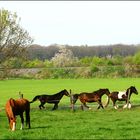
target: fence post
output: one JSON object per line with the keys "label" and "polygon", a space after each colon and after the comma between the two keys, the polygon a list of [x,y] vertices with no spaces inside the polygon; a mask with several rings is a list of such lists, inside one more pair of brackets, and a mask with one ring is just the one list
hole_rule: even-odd
{"label": "fence post", "polygon": [[70,104],[72,111],[74,111],[74,106],[73,101],[73,97],[71,89],[70,90],[70,100],[71,106]]}
{"label": "fence post", "polygon": [[19,94],[19,98],[22,99],[23,97],[23,93],[22,95],[20,91]]}

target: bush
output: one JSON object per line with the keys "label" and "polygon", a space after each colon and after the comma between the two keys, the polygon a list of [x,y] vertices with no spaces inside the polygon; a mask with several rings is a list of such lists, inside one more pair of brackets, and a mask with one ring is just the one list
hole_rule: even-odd
{"label": "bush", "polygon": [[95,65],[91,65],[90,68],[92,73],[98,72],[99,70],[99,68]]}
{"label": "bush", "polygon": [[95,56],[95,57],[92,58],[92,65],[103,65],[104,64],[104,60],[101,58]]}
{"label": "bush", "polygon": [[23,60],[19,58],[14,57],[8,60],[3,63],[3,66],[9,68],[21,68],[22,66]]}
{"label": "bush", "polygon": [[140,65],[140,52],[139,52],[135,54],[133,58],[133,60],[134,64],[139,65]]}
{"label": "bush", "polygon": [[132,56],[128,56],[123,59],[123,64],[128,65],[132,65],[133,63],[133,57]]}

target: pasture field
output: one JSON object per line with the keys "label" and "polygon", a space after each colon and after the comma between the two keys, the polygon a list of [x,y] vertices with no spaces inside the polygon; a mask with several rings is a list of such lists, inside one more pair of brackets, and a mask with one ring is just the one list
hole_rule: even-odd
{"label": "pasture field", "polygon": [[26,126],[24,130],[19,130],[20,126],[20,119],[21,118],[17,117],[17,129],[14,133],[9,130],[8,121],[5,112],[4,107],[7,100],[11,97],[15,98],[15,99],[19,97],[18,94],[19,91],[24,94],[24,98],[26,98],[31,101],[34,96],[41,94],[53,94],[58,92],[63,89],[72,90],[72,93],[79,93],[85,91],[89,92],[97,90],[100,88],[109,88],[110,91],[120,90],[124,90],[133,85],[137,88],[138,92],[140,91],[140,78],[130,78],[108,79],[99,79],[97,78],[93,79],[57,79],[39,80],[25,80],[21,79],[15,80],[8,80],[0,81],[0,139],[140,139],[140,92],[138,95],[132,94],[131,101],[132,105],[132,109],[123,109],[120,107],[117,111],[112,107],[112,103],[106,108],[97,110],[97,103],[87,104],[92,107],[92,110],[81,111],[79,106],[80,104],[79,100],[76,104],[76,111],[72,112],[70,109],[70,101],[69,97],[64,96],[60,102],[58,110],[54,111],[50,111],[53,105],[45,103],[45,109],[39,111],[38,105],[41,104],[37,101],[31,104],[31,129],[26,129]]}

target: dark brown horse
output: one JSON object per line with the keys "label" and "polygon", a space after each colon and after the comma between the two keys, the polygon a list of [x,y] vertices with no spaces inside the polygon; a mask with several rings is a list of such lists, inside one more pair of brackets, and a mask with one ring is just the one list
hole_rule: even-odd
{"label": "dark brown horse", "polygon": [[20,128],[22,131],[24,124],[24,119],[23,114],[25,110],[26,116],[26,126],[27,124],[29,128],[31,127],[30,124],[30,105],[29,101],[23,98],[15,100],[11,98],[7,101],[5,108],[6,113],[8,118],[9,124],[10,129],[13,131],[15,131],[16,127],[16,116],[19,115],[20,115],[21,121],[21,128]]}
{"label": "dark brown horse", "polygon": [[[111,99],[113,103],[113,107],[116,109],[119,107],[116,105],[115,104],[117,100],[120,101],[124,101],[127,103],[122,107],[124,108],[128,107],[130,110],[131,107],[130,98],[132,94],[133,93],[138,94],[138,93],[137,89],[133,86],[129,87],[126,91],[116,91],[112,92],[109,96]],[[108,103],[109,105],[109,102]]]}
{"label": "dark brown horse", "polygon": [[69,96],[69,94],[67,90],[65,89],[63,90],[58,93],[51,95],[45,95],[47,94],[43,95],[39,95],[35,96],[31,102],[29,103],[32,103],[37,100],[38,100],[42,103],[39,105],[40,110],[42,108],[45,108],[44,105],[46,102],[49,103],[55,104],[54,105],[54,106],[52,110],[56,110],[58,107],[58,105],[63,96],[64,95]]}
{"label": "dark brown horse", "polygon": [[89,93],[83,92],[79,94],[75,94],[71,96],[71,103],[73,111],[74,109],[74,105],[76,102],[78,98],[80,100],[82,104],[81,103],[81,107],[82,111],[84,108],[82,107],[85,107],[89,109],[90,109],[92,108],[88,108],[90,107],[86,105],[87,101],[89,103],[93,102],[97,102],[99,104],[98,109],[101,107],[104,109],[104,108],[101,101],[101,98],[105,93],[107,96],[108,97],[110,93],[108,89],[100,89],[96,91],[94,91],[91,93]]}

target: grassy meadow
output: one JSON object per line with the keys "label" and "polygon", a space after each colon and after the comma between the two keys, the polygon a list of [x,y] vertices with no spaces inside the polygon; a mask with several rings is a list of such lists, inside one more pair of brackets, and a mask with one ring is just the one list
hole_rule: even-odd
{"label": "grassy meadow", "polygon": [[140,105],[140,94],[138,95],[132,94],[131,100],[132,106],[131,110],[125,109],[124,111],[121,107],[116,111],[112,106],[112,101],[106,109],[97,110],[97,103],[87,104],[92,107],[92,110],[81,111],[79,106],[80,104],[79,100],[76,104],[76,111],[72,112],[70,109],[70,102],[69,97],[64,96],[60,102],[58,110],[54,111],[50,111],[53,106],[54,105],[45,103],[45,109],[39,111],[38,105],[41,104],[37,101],[31,104],[31,129],[27,129],[26,126],[23,131],[19,130],[20,126],[20,119],[21,118],[17,117],[17,129],[15,132],[11,132],[9,129],[7,117],[6,118],[4,107],[7,100],[11,97],[16,98],[20,97],[18,95],[19,91],[24,94],[24,98],[26,98],[31,101],[33,97],[40,94],[53,94],[58,92],[63,89],[72,90],[72,93],[79,93],[83,91],[91,92],[100,88],[109,88],[110,91],[118,90],[118,91],[127,89],[130,85],[136,86],[139,93],[140,89],[140,78],[130,78],[108,79],[99,79],[97,78],[93,79],[57,79],[39,80],[25,80],[21,79],[15,80],[6,80],[0,81],[0,139],[140,139],[140,132],[139,134],[140,126],[140,107],[135,105]]}

